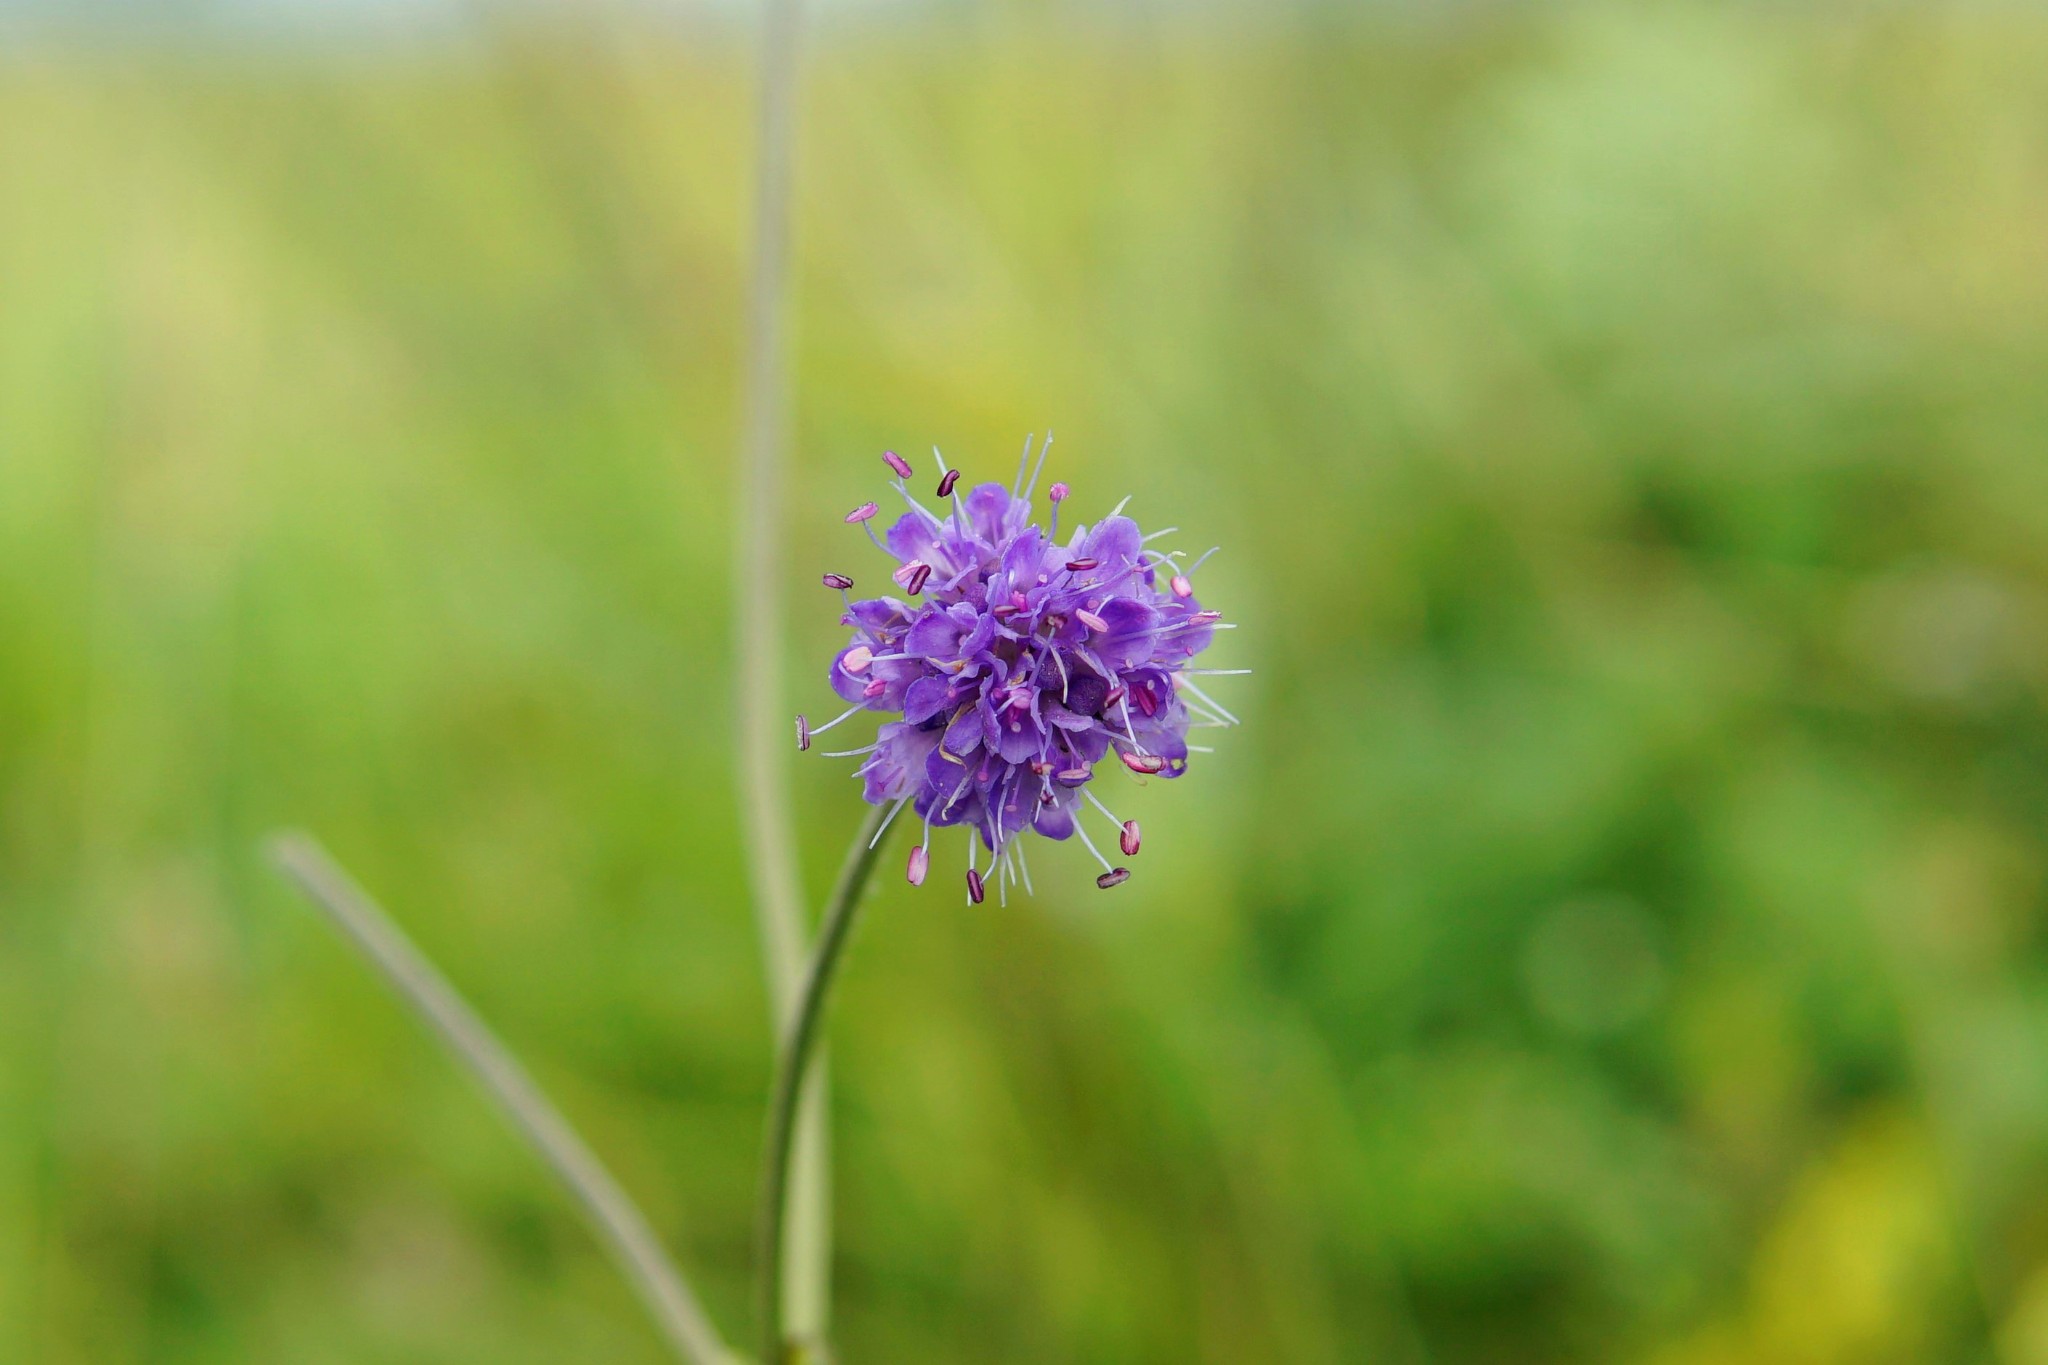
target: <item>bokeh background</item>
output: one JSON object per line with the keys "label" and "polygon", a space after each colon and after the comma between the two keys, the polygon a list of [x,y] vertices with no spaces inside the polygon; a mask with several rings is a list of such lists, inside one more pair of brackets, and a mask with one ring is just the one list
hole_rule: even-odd
{"label": "bokeh background", "polygon": [[[972,475],[1006,478],[1026,432],[1055,428],[1054,467],[1093,513],[1120,499],[1213,561],[1204,594],[1243,625],[1213,653],[1242,726],[1185,780],[1128,795],[1149,836],[1133,882],[1105,897],[1078,849],[1037,856],[1038,898],[965,909],[951,842],[922,895],[888,881],[856,943],[836,1016],[840,1345],[846,1362],[1633,1362],[1672,1365],[2048,1362],[2048,11],[2007,4],[1180,6],[996,3],[828,5],[808,36],[801,149],[789,707],[822,711],[836,605],[814,576],[874,567],[838,515],[879,487],[881,448],[940,446]],[[572,1210],[467,1083],[257,854],[273,827],[314,829],[468,991],[621,1172],[740,1340],[769,1033],[732,805],[730,575],[754,12],[746,5],[57,4],[0,2],[0,1362],[657,1362],[661,1349]],[[807,754],[794,771],[813,895],[860,814],[842,765]]]}

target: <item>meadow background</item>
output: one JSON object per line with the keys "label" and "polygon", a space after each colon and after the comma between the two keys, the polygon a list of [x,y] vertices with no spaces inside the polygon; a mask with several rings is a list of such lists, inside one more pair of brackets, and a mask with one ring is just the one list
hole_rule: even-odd
{"label": "meadow background", "polygon": [[[1244,625],[1214,652],[1242,727],[1184,781],[1132,793],[1147,839],[1130,885],[1104,896],[1077,849],[1037,855],[1038,898],[964,908],[950,840],[922,894],[886,880],[852,953],[836,1020],[840,1344],[846,1362],[1796,1365],[2048,1361],[2048,16],[2027,4],[1129,7],[1000,3],[833,8],[809,37],[801,155],[789,706],[823,714],[836,605],[815,575],[876,566],[838,516],[878,488],[880,449],[941,447],[972,476],[1007,477],[1026,432],[1056,429],[1053,467],[1090,514],[1122,498],[1193,551],[1221,542],[1203,594]],[[201,23],[199,7],[27,11],[15,0],[0,41],[0,1362],[657,1362],[637,1306],[532,1157],[257,851],[277,825],[316,830],[464,988],[613,1162],[741,1341],[769,1034],[732,806],[728,591],[752,86],[746,7],[482,9],[422,27]],[[860,814],[843,764],[806,754],[794,771],[814,897]]]}

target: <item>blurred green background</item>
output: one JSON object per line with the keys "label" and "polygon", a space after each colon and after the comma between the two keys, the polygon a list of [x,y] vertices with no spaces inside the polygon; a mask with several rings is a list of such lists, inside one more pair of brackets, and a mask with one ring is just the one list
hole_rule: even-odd
{"label": "blurred green background", "polygon": [[[881,448],[939,445],[972,475],[1006,478],[1026,432],[1055,428],[1054,467],[1089,514],[1122,498],[1193,551],[1221,542],[1204,594],[1244,625],[1212,654],[1243,726],[1185,780],[1132,793],[1148,839],[1133,882],[1105,897],[1075,848],[1038,855],[1038,899],[964,908],[952,841],[922,895],[887,880],[851,957],[836,1021],[840,1347],[861,1362],[1642,1362],[2048,1362],[2048,13],[2027,5],[1654,5],[1389,8],[838,7],[810,34],[801,153],[789,708],[823,713],[836,607],[815,575],[875,566],[838,515],[879,488]],[[752,97],[749,10],[591,11],[565,5],[475,14],[422,30],[19,23],[0,47],[0,1362],[657,1362],[637,1306],[528,1151],[256,852],[277,825],[318,831],[512,1041],[649,1209],[733,1335],[747,1332],[748,1233],[770,1041],[732,805],[728,575]],[[794,769],[813,896],[860,815],[845,766],[810,754]]]}

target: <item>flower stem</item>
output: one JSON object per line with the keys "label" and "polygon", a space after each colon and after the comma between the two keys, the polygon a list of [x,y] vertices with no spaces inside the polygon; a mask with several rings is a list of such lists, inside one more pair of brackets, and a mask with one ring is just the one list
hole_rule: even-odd
{"label": "flower stem", "polygon": [[888,816],[887,806],[875,806],[854,837],[825,910],[820,935],[782,1039],[769,1113],[757,1231],[758,1302],[763,1365],[785,1365],[788,1349],[783,1324],[784,1233],[790,1183],[791,1158],[799,1115],[807,1102],[817,1102],[811,1064],[819,1042],[827,1000],[857,916],[863,892],[880,853],[882,827]]}
{"label": "flower stem", "polygon": [[441,1039],[455,1059],[467,1068],[572,1195],[644,1303],[662,1335],[678,1357],[691,1365],[723,1365],[732,1358],[681,1272],[668,1257],[640,1211],[500,1040],[372,899],[307,834],[285,833],[269,840],[270,855],[281,871],[312,900]]}

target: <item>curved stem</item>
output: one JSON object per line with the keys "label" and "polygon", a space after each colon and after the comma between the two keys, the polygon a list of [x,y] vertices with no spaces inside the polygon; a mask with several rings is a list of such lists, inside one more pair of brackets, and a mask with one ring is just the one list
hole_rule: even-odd
{"label": "curved stem", "polygon": [[783,1244],[790,1181],[790,1161],[800,1110],[816,1100],[810,1080],[827,1000],[859,909],[862,894],[880,852],[882,827],[889,813],[886,805],[873,808],[854,838],[825,911],[819,938],[782,1041],[769,1113],[757,1231],[760,1321],[763,1365],[783,1365],[787,1357],[782,1316]]}
{"label": "curved stem", "polygon": [[291,833],[273,837],[268,846],[276,865],[328,917],[432,1029],[458,1061],[469,1070],[578,1203],[678,1357],[692,1365],[725,1365],[730,1355],[680,1271],[668,1257],[639,1210],[501,1041],[370,897],[307,834]]}

